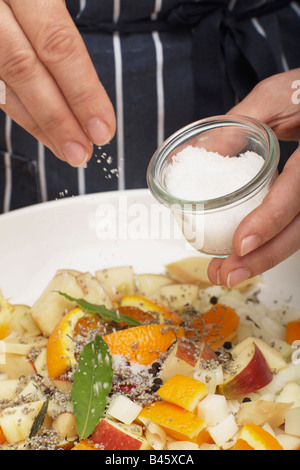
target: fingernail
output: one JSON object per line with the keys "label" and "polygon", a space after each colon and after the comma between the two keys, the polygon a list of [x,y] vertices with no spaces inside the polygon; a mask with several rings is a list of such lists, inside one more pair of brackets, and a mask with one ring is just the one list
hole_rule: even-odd
{"label": "fingernail", "polygon": [[88,158],[88,154],[85,149],[82,145],[76,142],[70,142],[65,145],[64,150],[64,154],[67,161],[71,166],[77,167],[81,166],[85,164]]}
{"label": "fingernail", "polygon": [[90,137],[92,142],[96,145],[103,145],[109,142],[110,140],[110,132],[108,127],[104,122],[97,118],[92,120],[87,124],[87,131]]}
{"label": "fingernail", "polygon": [[241,248],[241,256],[244,256],[249,253],[255,249],[260,245],[261,241],[260,237],[257,235],[251,235],[247,236],[242,239]]}
{"label": "fingernail", "polygon": [[250,271],[246,268],[236,268],[230,272],[227,278],[227,288],[231,288],[244,281],[250,278],[252,276],[251,275]]}

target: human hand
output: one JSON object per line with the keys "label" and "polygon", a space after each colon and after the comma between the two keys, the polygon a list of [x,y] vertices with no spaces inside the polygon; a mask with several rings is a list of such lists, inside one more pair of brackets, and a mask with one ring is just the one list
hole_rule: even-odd
{"label": "human hand", "polygon": [[98,77],[81,37],[68,12],[64,0],[0,0],[0,45],[0,79],[6,83],[6,104],[0,106],[10,117],[50,149],[60,159],[74,166],[81,166],[92,156],[93,144],[103,145],[111,139],[115,132],[115,117],[112,105]]}
{"label": "human hand", "polygon": [[[216,258],[212,260],[208,268],[208,276],[213,283],[230,287],[234,286],[242,281],[264,272],[274,267],[297,251],[300,247],[300,145],[290,158],[261,205],[251,212],[239,225],[234,235],[233,242],[234,253],[224,259]],[[300,142],[300,101],[291,98],[296,94],[291,85],[300,79],[300,69],[295,69],[269,78],[259,83],[247,97],[230,111],[229,114],[249,116],[257,119],[269,125],[280,140],[294,140]]]}

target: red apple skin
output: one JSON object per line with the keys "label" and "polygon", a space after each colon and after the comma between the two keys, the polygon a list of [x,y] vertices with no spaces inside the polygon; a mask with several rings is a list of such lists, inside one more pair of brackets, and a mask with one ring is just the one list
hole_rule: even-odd
{"label": "red apple skin", "polygon": [[196,348],[193,344],[187,341],[180,339],[178,339],[176,345],[177,350],[175,354],[176,357],[184,361],[189,364],[193,367],[195,366],[197,359],[198,350]]}
{"label": "red apple skin", "polygon": [[204,342],[201,345],[202,349],[199,358],[203,360],[208,362],[213,360],[214,361],[221,362],[217,354]]}
{"label": "red apple skin", "polygon": [[99,445],[103,446],[104,450],[139,450],[143,443],[136,438],[131,436],[117,427],[109,423],[105,419],[101,419],[98,424],[91,437],[92,441]]}
{"label": "red apple skin", "polygon": [[273,375],[263,355],[254,342],[254,352],[252,357],[245,367],[241,370],[229,381],[219,386],[219,392],[224,395],[228,399],[237,399],[247,395],[260,389],[267,385],[272,381]]}

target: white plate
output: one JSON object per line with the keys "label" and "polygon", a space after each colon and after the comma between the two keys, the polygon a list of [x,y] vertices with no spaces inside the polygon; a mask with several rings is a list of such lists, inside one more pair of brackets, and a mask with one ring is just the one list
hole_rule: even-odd
{"label": "white plate", "polygon": [[[11,212],[0,216],[0,288],[5,296],[11,299],[13,303],[22,303],[31,305],[41,293],[57,270],[61,268],[69,268],[92,272],[106,267],[131,264],[137,273],[146,272],[163,272],[165,264],[188,256],[200,255],[186,242],[168,210],[157,203],[148,190],[141,189],[122,192],[112,192],[67,198],[42,204]],[[265,281],[261,296],[262,300],[268,303],[289,301],[296,307],[300,307],[300,291],[299,287],[300,269],[300,251],[286,261],[264,275]]]}

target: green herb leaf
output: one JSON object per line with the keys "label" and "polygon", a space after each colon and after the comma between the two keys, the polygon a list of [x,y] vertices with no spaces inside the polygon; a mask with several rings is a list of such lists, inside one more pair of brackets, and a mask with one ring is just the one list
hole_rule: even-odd
{"label": "green herb leaf", "polygon": [[111,390],[112,379],[113,375],[112,360],[107,344],[100,336],[96,336],[94,340],[86,345],[83,349],[79,357],[77,369],[73,376],[73,384],[71,394],[78,433],[81,439],[88,437],[93,431],[103,415],[107,402],[107,397]]}
{"label": "green herb leaf", "polygon": [[67,299],[73,302],[77,302],[75,303],[84,310],[94,313],[98,314],[104,318],[113,320],[117,322],[123,321],[130,325],[136,326],[140,325],[140,322],[126,315],[121,314],[118,310],[112,310],[108,309],[103,305],[98,305],[90,303],[83,299],[77,299],[72,297],[65,293],[59,291],[55,291]]}
{"label": "green herb leaf", "polygon": [[50,397],[50,395],[48,395],[47,399],[46,399],[41,408],[32,425],[29,435],[29,439],[33,438],[38,432],[42,425],[44,421],[48,408],[49,401]]}

